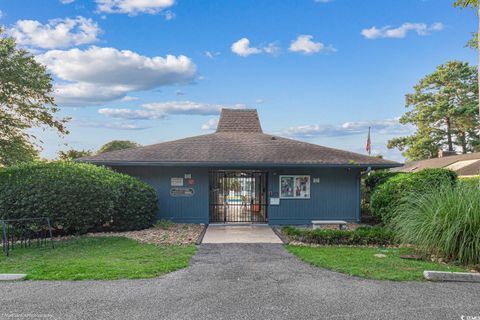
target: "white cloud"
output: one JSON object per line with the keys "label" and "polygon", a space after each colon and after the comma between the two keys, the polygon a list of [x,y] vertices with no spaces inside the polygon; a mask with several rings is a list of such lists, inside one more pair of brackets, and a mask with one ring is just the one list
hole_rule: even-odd
{"label": "white cloud", "polygon": [[168,55],[164,57],[149,57],[140,55],[132,51],[112,48],[102,48],[94,46],[87,49],[52,50],[37,56],[36,59],[47,66],[48,70],[65,83],[59,83],[56,87],[56,97],[59,103],[73,105],[96,104],[123,98],[128,92],[154,89],[161,86],[182,83],[187,83],[193,80],[196,74],[196,67],[190,58],[182,55],[178,56]]}
{"label": "white cloud", "polygon": [[112,86],[99,85],[91,83],[79,82],[78,83],[56,84],[55,87],[55,100],[57,104],[69,106],[81,106],[96,105],[120,99],[126,96],[128,91],[124,87],[112,85]]}
{"label": "white cloud", "polygon": [[4,15],[2,10],[0,10],[0,20],[3,16]]}
{"label": "white cloud", "polygon": [[150,14],[157,14],[166,9],[173,6],[175,4],[175,0],[94,0],[97,4],[97,12],[114,13],[122,13],[130,15],[136,15],[141,13]]}
{"label": "white cloud", "polygon": [[256,54],[260,54],[262,51],[261,49],[253,47],[250,47],[250,40],[246,38],[242,38],[231,45],[231,51],[236,54],[243,57],[246,57],[250,55]]}
{"label": "white cloud", "polygon": [[210,51],[205,51],[204,53],[206,57],[211,58],[209,59],[214,59],[221,54],[220,52]]}
{"label": "white cloud", "polygon": [[429,35],[432,32],[441,31],[444,27],[442,23],[437,22],[430,25],[423,23],[409,23],[407,22],[396,28],[390,26],[386,26],[379,28],[374,26],[368,29],[364,29],[360,32],[364,37],[368,39],[391,38],[405,38],[409,31],[415,31],[418,35],[423,36]]}
{"label": "white cloud", "polygon": [[227,106],[215,104],[202,103],[189,101],[170,101],[168,102],[148,103],[142,105],[142,109],[116,108],[103,108],[98,110],[98,113],[115,118],[129,120],[154,120],[166,118],[169,115],[218,115],[223,107],[243,109],[247,105],[239,104],[231,106]]}
{"label": "white cloud", "polygon": [[70,4],[74,2],[76,0],[61,0],[59,1],[63,4]]}
{"label": "white cloud", "polygon": [[320,125],[316,124],[312,125],[305,125],[287,128],[288,129],[282,131],[281,134],[292,137],[301,138],[311,138],[321,136],[334,137],[361,134],[365,134],[368,132],[368,128],[371,127],[373,131],[377,132],[383,135],[400,134],[408,134],[412,133],[413,129],[411,126],[400,125],[399,118],[392,118],[390,119],[385,119],[373,121],[361,121],[345,122],[339,126],[327,125]]}
{"label": "white cloud", "polygon": [[280,51],[280,49],[277,44],[276,42],[271,42],[273,43],[270,43],[264,47],[263,46],[263,51],[268,54],[273,55],[278,55]]}
{"label": "white cloud", "polygon": [[106,122],[102,122],[94,120],[88,119],[72,119],[71,124],[81,127],[98,128],[102,128],[118,130],[143,130],[149,128],[149,126],[145,126],[139,125],[135,123],[129,122],[111,122],[113,121]]}
{"label": "white cloud", "polygon": [[61,48],[92,43],[98,41],[97,37],[101,30],[97,23],[90,19],[79,16],[75,18],[57,19],[50,20],[45,25],[35,20],[18,20],[15,25],[7,30],[8,34],[14,37],[19,45],[45,49]]}
{"label": "white cloud", "polygon": [[296,39],[291,42],[289,49],[289,51],[293,52],[297,52],[305,54],[311,54],[318,53],[322,51],[327,51],[334,52],[337,50],[331,46],[326,47],[322,42],[313,42],[313,35],[299,35]]}
{"label": "white cloud", "polygon": [[126,102],[134,101],[139,100],[139,98],[134,96],[124,96],[121,100],[121,101]]}
{"label": "white cloud", "polygon": [[137,120],[151,120],[162,119],[166,117],[166,115],[160,112],[153,110],[138,110],[123,108],[103,108],[98,110],[98,113],[104,115],[111,117],[120,119]]}
{"label": "white cloud", "polygon": [[275,55],[280,51],[280,49],[275,42],[270,43],[265,46],[254,47],[250,46],[250,40],[247,38],[243,38],[231,44],[231,51],[236,54],[242,57],[246,57],[251,55],[265,53]]}
{"label": "white cloud", "polygon": [[205,123],[201,126],[201,129],[204,130],[215,130],[217,127],[219,119],[217,118],[211,118]]}
{"label": "white cloud", "polygon": [[165,19],[165,20],[169,21],[174,19],[176,16],[176,14],[171,11],[166,11],[163,15]]}

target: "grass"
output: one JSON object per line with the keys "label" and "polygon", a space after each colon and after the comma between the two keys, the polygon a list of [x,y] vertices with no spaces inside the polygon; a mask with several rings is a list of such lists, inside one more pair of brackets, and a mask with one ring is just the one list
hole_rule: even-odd
{"label": "grass", "polygon": [[45,247],[15,248],[9,256],[0,255],[0,273],[27,273],[27,279],[34,280],[100,280],[149,278],[156,277],[188,266],[190,258],[196,250],[194,245],[188,245],[180,246],[176,245],[160,246],[149,244],[142,244],[136,241],[121,237],[82,237],[55,242],[55,248]]}
{"label": "grass", "polygon": [[[347,274],[353,276],[372,279],[401,281],[416,280],[423,280],[423,270],[442,271],[452,271],[465,272],[465,269],[460,267],[419,260],[408,260],[399,258],[401,254],[413,254],[413,248],[390,248],[354,247],[318,247],[296,246],[287,246],[287,250],[298,257],[302,260],[316,266]],[[377,258],[373,254],[385,254],[386,258]]]}

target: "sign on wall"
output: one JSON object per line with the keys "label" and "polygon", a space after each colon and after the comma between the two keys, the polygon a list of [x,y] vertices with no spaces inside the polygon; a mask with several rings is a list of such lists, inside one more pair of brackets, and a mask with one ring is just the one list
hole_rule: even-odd
{"label": "sign on wall", "polygon": [[280,199],[310,199],[310,176],[306,175],[281,175],[279,178]]}
{"label": "sign on wall", "polygon": [[171,186],[182,186],[184,185],[183,178],[179,177],[172,177],[171,180]]}
{"label": "sign on wall", "polygon": [[193,196],[195,192],[193,188],[171,188],[170,191],[170,195],[173,197],[191,197]]}

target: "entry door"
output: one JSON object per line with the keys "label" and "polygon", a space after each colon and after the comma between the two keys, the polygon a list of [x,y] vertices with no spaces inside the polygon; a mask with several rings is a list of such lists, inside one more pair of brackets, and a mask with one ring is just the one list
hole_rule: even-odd
{"label": "entry door", "polygon": [[209,216],[210,223],[221,223],[244,222],[261,223],[267,221],[267,173],[262,171],[210,171]]}

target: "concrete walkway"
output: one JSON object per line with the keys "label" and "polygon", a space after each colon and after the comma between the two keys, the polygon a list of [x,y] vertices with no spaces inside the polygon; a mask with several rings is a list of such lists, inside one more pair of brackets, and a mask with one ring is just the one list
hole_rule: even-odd
{"label": "concrete walkway", "polygon": [[282,242],[272,230],[270,226],[266,225],[261,225],[235,226],[230,225],[226,226],[222,225],[209,225],[202,241],[203,244],[217,244],[240,243],[266,243],[281,244]]}
{"label": "concrete walkway", "polygon": [[397,282],[365,280],[317,268],[304,263],[291,255],[280,244],[209,244],[200,246],[189,268],[154,279],[144,280],[97,281],[29,281],[0,283],[0,319],[16,319],[23,315],[31,319],[156,319],[305,319],[462,319],[466,319],[480,316],[480,283],[462,283]]}

